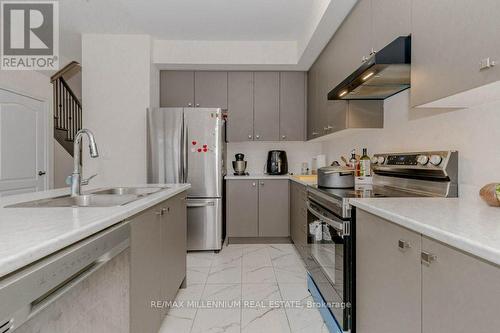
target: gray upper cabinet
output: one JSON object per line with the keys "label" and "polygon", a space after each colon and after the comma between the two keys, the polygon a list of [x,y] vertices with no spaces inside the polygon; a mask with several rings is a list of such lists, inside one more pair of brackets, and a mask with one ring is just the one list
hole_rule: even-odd
{"label": "gray upper cabinet", "polygon": [[320,120],[318,119],[319,113],[320,115],[317,95],[318,79],[318,68],[317,63],[314,63],[310,69],[308,73],[307,100],[307,139],[310,140],[317,138],[320,134],[319,129]]}
{"label": "gray upper cabinet", "polygon": [[500,0],[484,0],[479,2],[467,0],[421,0],[412,2],[412,43],[411,106],[416,106],[430,102],[496,81],[500,80],[500,65],[480,70],[480,60],[489,58],[496,62],[500,61],[500,43],[498,43],[498,34],[500,30],[500,21],[497,16],[500,11]]}
{"label": "gray upper cabinet", "polygon": [[160,71],[160,107],[218,107],[228,110],[227,137],[228,142],[257,141],[304,141],[306,137],[306,72],[295,72],[203,71]]}
{"label": "gray upper cabinet", "polygon": [[259,181],[259,209],[258,231],[260,237],[287,237],[290,235],[289,226],[289,180],[281,180],[263,179]]}
{"label": "gray upper cabinet", "polygon": [[279,141],[279,95],[280,91],[279,86],[279,72],[254,72],[254,140],[261,141]]}
{"label": "gray upper cabinet", "polygon": [[227,204],[226,211],[227,231],[228,237],[256,237],[259,235],[258,228],[258,194],[258,180],[230,180],[226,182],[226,200]]}
{"label": "gray upper cabinet", "polygon": [[253,72],[228,72],[228,111],[227,134],[227,138],[229,142],[252,141],[253,139],[254,96],[253,89]]}
{"label": "gray upper cabinet", "polygon": [[411,32],[411,0],[372,0],[372,46],[374,51],[378,51],[400,36],[408,36]]}
{"label": "gray upper cabinet", "polygon": [[306,87],[306,72],[280,72],[280,96],[279,119],[279,135],[281,141],[305,141]]}
{"label": "gray upper cabinet", "polygon": [[195,72],[195,107],[214,107],[227,109],[228,103],[228,72],[199,71],[201,72]]}
{"label": "gray upper cabinet", "polygon": [[498,332],[500,325],[499,307],[500,293],[500,267],[486,262],[431,239],[423,236],[422,250],[437,257],[430,265],[422,264],[422,309],[423,313],[422,332],[427,333],[441,333],[472,332],[483,333]]}
{"label": "gray upper cabinet", "polygon": [[338,83],[344,79],[360,66],[364,57],[369,56],[372,46],[371,23],[372,19],[371,8],[371,0],[359,0],[358,2],[342,24],[330,42],[337,44],[341,52],[337,52],[335,61],[339,64],[339,72],[341,79]]}
{"label": "gray upper cabinet", "polygon": [[195,99],[194,92],[195,86],[194,82],[195,76],[193,71],[160,71],[160,107],[193,107],[195,104]]}

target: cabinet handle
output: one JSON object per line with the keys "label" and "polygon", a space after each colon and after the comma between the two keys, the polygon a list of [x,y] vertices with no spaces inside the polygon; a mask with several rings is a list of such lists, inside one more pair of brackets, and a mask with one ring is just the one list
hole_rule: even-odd
{"label": "cabinet handle", "polygon": [[253,181],[252,186],[255,187],[256,185],[255,181],[254,183]]}
{"label": "cabinet handle", "polygon": [[197,102],[196,107],[199,107],[201,105],[198,103]]}
{"label": "cabinet handle", "polygon": [[312,132],[312,135],[315,136],[319,135],[320,134],[316,132]]}
{"label": "cabinet handle", "polygon": [[411,247],[410,243],[404,240],[399,240],[398,242],[398,246],[400,250],[406,251],[407,249],[411,248]]}
{"label": "cabinet handle", "polygon": [[264,186],[264,182],[260,182],[260,185],[263,186]]}
{"label": "cabinet handle", "polygon": [[426,265],[428,266],[433,262],[437,261],[437,256],[434,254],[428,252],[422,251],[421,254],[421,262]]}
{"label": "cabinet handle", "polygon": [[188,103],[188,106],[191,107],[192,105],[192,103]]}
{"label": "cabinet handle", "polygon": [[260,139],[260,135],[256,135],[256,139]]}
{"label": "cabinet handle", "polygon": [[282,139],[286,139],[286,135],[282,135]]}
{"label": "cabinet handle", "polygon": [[157,215],[162,216],[168,211],[170,210],[166,208],[163,208],[158,211],[154,213]]}
{"label": "cabinet handle", "polygon": [[248,135],[248,139],[252,139],[252,135]]}

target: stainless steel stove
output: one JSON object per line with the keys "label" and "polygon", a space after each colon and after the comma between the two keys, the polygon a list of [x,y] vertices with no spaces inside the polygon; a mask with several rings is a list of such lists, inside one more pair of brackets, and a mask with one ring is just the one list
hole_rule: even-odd
{"label": "stainless steel stove", "polygon": [[331,332],[339,333],[344,332],[355,333],[355,241],[356,217],[355,208],[348,203],[350,198],[418,197],[458,197],[458,151],[433,151],[424,152],[377,154],[372,158],[373,184],[347,189],[334,189],[308,186],[308,245],[298,248],[306,263],[308,271],[308,286],[316,301],[324,303],[321,312]]}

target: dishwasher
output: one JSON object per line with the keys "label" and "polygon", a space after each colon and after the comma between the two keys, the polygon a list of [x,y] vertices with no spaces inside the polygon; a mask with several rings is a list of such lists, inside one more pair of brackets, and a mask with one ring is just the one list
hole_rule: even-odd
{"label": "dishwasher", "polygon": [[98,270],[108,262],[129,247],[130,237],[130,226],[127,220],[62,249],[27,266],[0,278],[0,333],[10,333],[35,316],[82,281]]}

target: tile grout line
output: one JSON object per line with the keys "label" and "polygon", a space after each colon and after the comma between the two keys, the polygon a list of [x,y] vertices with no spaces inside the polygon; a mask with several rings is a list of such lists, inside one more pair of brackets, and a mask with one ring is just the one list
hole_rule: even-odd
{"label": "tile grout line", "polygon": [[[200,302],[203,295],[205,291],[208,279],[208,277],[210,273],[214,258],[212,258],[211,263],[209,267],[207,276],[203,285],[203,289],[199,299],[198,302]],[[193,331],[194,324],[197,316],[198,314],[199,307],[197,307],[191,325],[189,332],[190,333]]]}
{"label": "tile grout line", "polygon": [[[284,301],[283,299],[283,295],[281,289],[280,284],[277,277],[274,264],[271,257],[271,262],[273,270],[278,288],[278,291],[280,295],[282,301]],[[285,313],[286,319],[287,317],[287,322],[289,330],[289,332],[292,332],[292,330],[288,314],[286,310],[287,309],[283,309]],[[271,255],[268,252],[269,256]]]}

